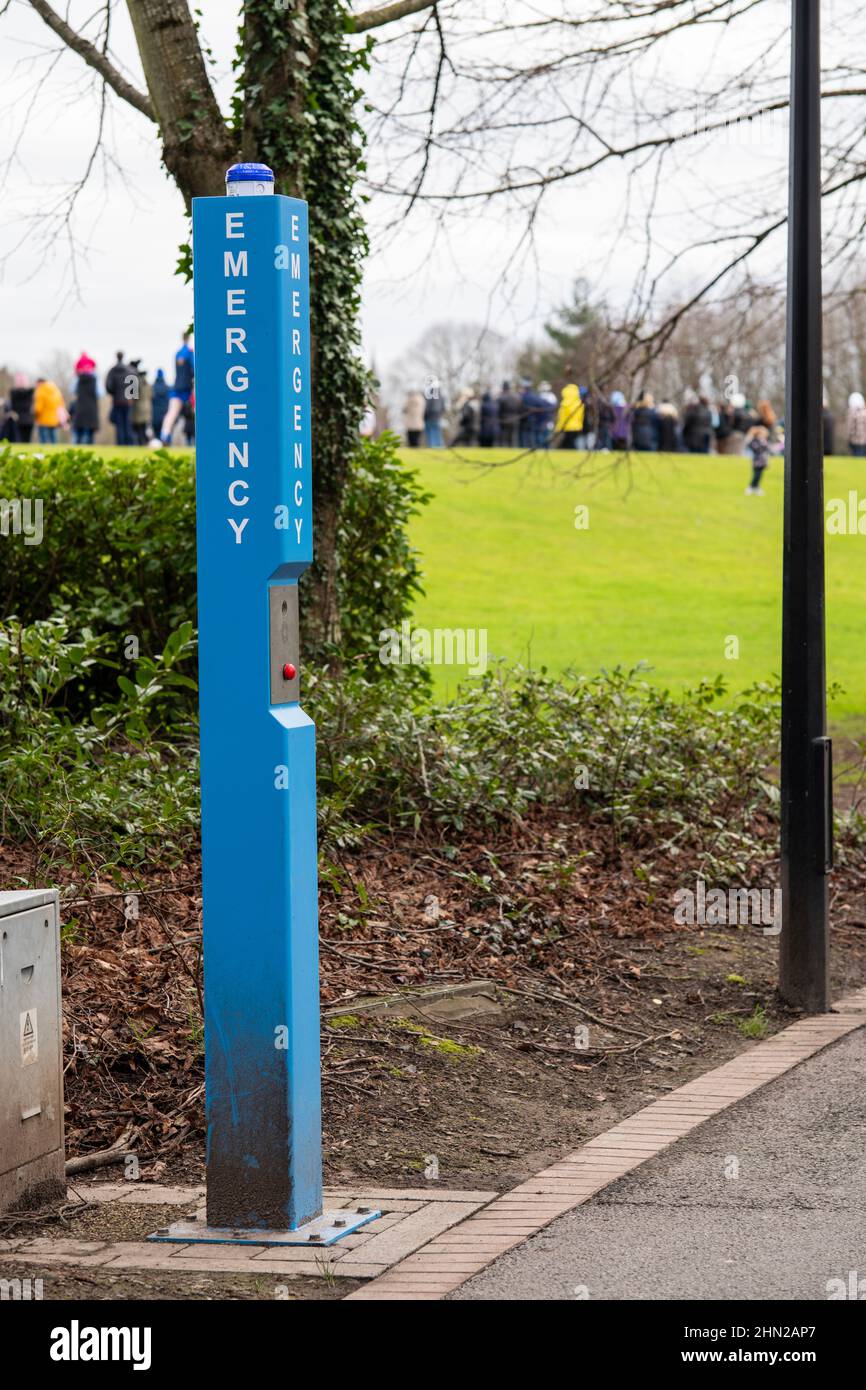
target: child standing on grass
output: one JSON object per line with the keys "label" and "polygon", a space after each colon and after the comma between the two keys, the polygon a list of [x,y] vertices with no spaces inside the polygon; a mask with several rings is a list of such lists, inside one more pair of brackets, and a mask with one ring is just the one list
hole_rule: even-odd
{"label": "child standing on grass", "polygon": [[764,495],[761,485],[763,472],[768,468],[770,449],[770,432],[765,424],[753,426],[748,432],[744,442],[752,457],[753,465],[752,481],[745,491],[746,495]]}

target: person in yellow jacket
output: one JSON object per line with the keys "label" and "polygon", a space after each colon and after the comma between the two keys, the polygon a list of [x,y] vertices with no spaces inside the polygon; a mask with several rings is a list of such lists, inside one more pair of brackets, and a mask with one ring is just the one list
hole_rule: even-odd
{"label": "person in yellow jacket", "polygon": [[576,384],[568,384],[563,387],[554,430],[560,438],[561,447],[575,450],[578,446],[578,437],[584,433],[585,407],[579,388]]}
{"label": "person in yellow jacket", "polygon": [[57,428],[66,424],[69,419],[62,394],[55,383],[39,377],[36,383],[33,406],[34,420],[37,427],[39,443],[55,443]]}

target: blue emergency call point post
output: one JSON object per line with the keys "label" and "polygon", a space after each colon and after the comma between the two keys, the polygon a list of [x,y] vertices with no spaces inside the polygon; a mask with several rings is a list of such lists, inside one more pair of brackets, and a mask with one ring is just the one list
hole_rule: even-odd
{"label": "blue emergency call point post", "polygon": [[298,581],[312,559],[309,260],[307,203],[274,193],[273,174],[265,165],[241,164],[228,171],[226,196],[193,199],[193,244],[196,353],[196,454],[207,1156],[207,1221],[176,1223],[152,1239],[325,1245],[378,1216],[377,1210],[323,1212],[318,977],[317,853],[314,724],[301,708]]}

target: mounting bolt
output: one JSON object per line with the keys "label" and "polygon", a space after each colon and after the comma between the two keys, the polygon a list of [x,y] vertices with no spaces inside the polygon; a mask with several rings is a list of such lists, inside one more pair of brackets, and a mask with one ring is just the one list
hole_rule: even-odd
{"label": "mounting bolt", "polygon": [[309,1242],[321,1242],[323,1238],[322,1234],[318,1233],[311,1233],[308,1237]]}

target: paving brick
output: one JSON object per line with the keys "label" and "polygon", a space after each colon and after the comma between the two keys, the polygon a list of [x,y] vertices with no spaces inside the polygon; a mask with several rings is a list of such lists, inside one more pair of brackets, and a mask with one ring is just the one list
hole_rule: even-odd
{"label": "paving brick", "polygon": [[345,1246],[341,1242],[333,1246],[288,1246],[256,1247],[252,1258],[255,1263],[266,1260],[277,1260],[287,1263],[301,1263],[307,1260],[326,1259],[332,1263],[336,1263],[343,1258],[347,1252]]}
{"label": "paving brick", "polygon": [[548,1172],[539,1174],[537,1178],[529,1180],[518,1188],[514,1189],[515,1193],[538,1194],[540,1185],[551,1194],[560,1191],[563,1195],[571,1191],[589,1190],[604,1178],[583,1166],[575,1171]]}
{"label": "paving brick", "polygon": [[[175,1246],[166,1243],[162,1247],[169,1256],[168,1263],[178,1259],[188,1259],[204,1265],[218,1265],[227,1257],[250,1262],[267,1247],[258,1245],[192,1243]],[[147,1248],[152,1250],[160,1247],[152,1242]]]}
{"label": "paving brick", "polygon": [[[521,1186],[510,1191],[496,1202],[480,1210],[474,1219],[479,1219],[492,1214],[496,1214],[510,1208],[521,1207],[531,1210],[554,1205],[556,1200],[555,1195],[543,1196],[531,1192],[525,1187]],[[563,1192],[562,1196],[567,1195]]]}
{"label": "paving brick", "polygon": [[[388,1266],[380,1263],[363,1263],[359,1262],[350,1268],[338,1262],[330,1267],[330,1273],[335,1277],[376,1279],[387,1272]],[[268,1272],[276,1273],[281,1272],[287,1274],[298,1271],[301,1267],[295,1265],[279,1268],[279,1262],[273,1261],[273,1268],[269,1263]],[[323,1272],[327,1272],[327,1267],[321,1262],[309,1269],[304,1268],[303,1273],[322,1276]]]}
{"label": "paving brick", "polygon": [[594,1163],[599,1160],[612,1159],[616,1161],[623,1159],[635,1159],[639,1161],[644,1161],[658,1152],[662,1145],[655,1141],[642,1143],[635,1140],[623,1140],[618,1142],[607,1143],[587,1151],[587,1157]]}
{"label": "paving brick", "polygon": [[596,1175],[578,1180],[546,1179],[542,1178],[536,1182],[527,1183],[524,1189],[529,1196],[565,1200],[578,1198],[591,1194],[617,1178],[606,1175]]}
{"label": "paving brick", "polygon": [[[272,1258],[265,1258],[243,1266],[243,1272],[255,1275],[270,1274],[287,1278],[300,1275],[322,1277],[326,1274],[336,1275],[340,1273],[339,1263],[329,1260],[323,1252],[318,1259],[304,1251],[302,1260],[288,1261],[274,1257],[276,1252],[272,1250],[266,1253]],[[181,1268],[188,1272],[205,1269],[214,1273],[220,1272],[224,1269],[229,1272],[238,1272],[237,1266],[228,1263],[224,1266],[218,1263],[205,1266],[182,1256],[176,1267]],[[375,1273],[371,1277],[385,1272],[385,1266],[375,1266]]]}
{"label": "paving brick", "polygon": [[406,1293],[426,1293],[436,1295],[451,1291],[451,1289],[457,1286],[451,1277],[443,1281],[423,1275],[413,1276],[406,1275],[398,1278],[389,1276],[388,1288]]}
{"label": "paving brick", "polygon": [[511,1236],[518,1237],[519,1244],[538,1233],[543,1227],[549,1224],[545,1222],[535,1222],[530,1226],[495,1226],[491,1231],[491,1236]]}
{"label": "paving brick", "polygon": [[580,1151],[593,1153],[600,1149],[621,1146],[642,1148],[647,1147],[653,1147],[657,1141],[657,1135],[643,1133],[637,1128],[632,1129],[611,1131],[594,1139]]}
{"label": "paving brick", "polygon": [[675,1091],[669,1096],[657,1099],[650,1104],[643,1113],[644,1117],[656,1117],[678,1113],[683,1116],[693,1115],[703,1109],[711,1110],[717,1108],[717,1103],[704,1096],[683,1096]]}
{"label": "paving brick", "polygon": [[430,1252],[434,1253],[456,1249],[461,1246],[466,1246],[474,1249],[481,1244],[496,1246],[506,1243],[511,1237],[502,1235],[494,1235],[484,1231],[473,1228],[466,1224],[454,1232],[445,1235],[423,1247],[418,1253]]}
{"label": "paving brick", "polygon": [[607,1146],[601,1146],[588,1152],[582,1160],[574,1166],[580,1168],[616,1165],[623,1163],[643,1163],[656,1154],[664,1145],[654,1141],[645,1145],[639,1145],[632,1141],[628,1143],[614,1144]]}
{"label": "paving brick", "polygon": [[742,1059],[743,1065],[755,1064],[760,1066],[776,1062],[785,1057],[790,1057],[802,1060],[812,1055],[824,1045],[823,1041],[814,1035],[806,1035],[788,1037],[783,1033],[763,1044],[760,1051],[748,1054]]}
{"label": "paving brick", "polygon": [[[324,1253],[317,1258],[306,1254],[304,1260],[286,1261],[280,1258],[277,1251],[271,1250],[261,1260],[257,1260],[249,1266],[249,1273],[257,1276],[268,1274],[284,1279],[304,1275],[322,1276],[323,1272],[333,1275],[340,1274],[339,1263],[330,1260]],[[378,1266],[378,1274],[386,1273],[386,1267]]]}
{"label": "paving brick", "polygon": [[576,1172],[582,1172],[590,1168],[595,1168],[603,1166],[613,1166],[629,1162],[629,1155],[614,1153],[607,1153],[597,1150],[590,1150],[568,1155],[557,1167],[561,1170],[570,1169]]}
{"label": "paving brick", "polygon": [[547,1218],[536,1218],[528,1219],[520,1217],[511,1217],[503,1216],[494,1221],[485,1222],[475,1226],[466,1226],[466,1232],[473,1240],[494,1237],[500,1235],[516,1235],[527,1232],[532,1232],[545,1222]]}
{"label": "paving brick", "polygon": [[651,1120],[644,1124],[637,1125],[627,1131],[622,1131],[623,1137],[629,1137],[633,1135],[640,1138],[651,1138],[661,1141],[674,1142],[678,1139],[684,1137],[696,1127],[696,1122],[691,1116],[675,1123],[671,1122],[665,1123],[660,1120]]}
{"label": "paving brick", "polygon": [[558,1199],[553,1195],[539,1194],[532,1200],[525,1199],[514,1203],[505,1203],[495,1208],[496,1215],[506,1215],[510,1217],[521,1216],[532,1218],[548,1213],[554,1213],[568,1209],[570,1205],[570,1194]]}
{"label": "paving brick", "polygon": [[676,1123],[687,1123],[688,1127],[679,1137],[683,1137],[725,1109],[734,1101],[722,1103],[714,1103],[711,1107],[703,1105],[699,1108],[681,1109],[666,1111],[653,1118],[665,1124],[670,1120]]}
{"label": "paving brick", "polygon": [[420,1199],[407,1200],[384,1197],[371,1198],[363,1195],[338,1201],[325,1195],[324,1203],[325,1209],[334,1209],[348,1207],[355,1209],[360,1205],[366,1205],[381,1208],[385,1214],[408,1214],[420,1209],[428,1203]]}
{"label": "paving brick", "polygon": [[401,1301],[418,1300],[440,1300],[466,1280],[462,1279],[456,1280],[450,1279],[446,1282],[433,1282],[422,1280],[410,1282],[396,1281],[388,1284],[393,1296],[399,1295]]}
{"label": "paving brick", "polygon": [[489,1237],[485,1240],[468,1240],[460,1245],[436,1245],[435,1250],[430,1249],[434,1255],[473,1255],[488,1264],[491,1259],[498,1259],[499,1255],[504,1255],[516,1245],[523,1243],[524,1236],[500,1236],[497,1241]]}
{"label": "paving brick", "polygon": [[84,1255],[89,1255],[110,1247],[110,1242],[103,1240],[79,1240],[68,1238],[61,1238],[39,1237],[25,1241],[22,1247],[23,1251],[27,1253],[77,1254]]}
{"label": "paving brick", "polygon": [[68,1187],[67,1199],[72,1202],[82,1201],[99,1203],[115,1201],[126,1195],[127,1183],[92,1183]]}
{"label": "paving brick", "polygon": [[569,1209],[573,1202],[573,1193],[559,1194],[532,1194],[532,1200],[513,1204],[508,1203],[497,1209],[493,1219],[507,1218],[511,1220],[518,1219],[539,1220],[549,1215],[556,1215]]}
{"label": "paving brick", "polygon": [[358,1246],[366,1243],[370,1238],[370,1233],[365,1233],[364,1227],[356,1233],[341,1237],[336,1247],[328,1247],[326,1248],[345,1250],[358,1248]]}
{"label": "paving brick", "polygon": [[564,1183],[573,1182],[579,1182],[583,1179],[589,1177],[601,1180],[612,1181],[617,1177],[625,1174],[646,1160],[645,1158],[626,1158],[619,1160],[606,1157],[577,1165],[574,1174],[560,1179],[554,1178],[553,1182],[560,1181]]}
{"label": "paving brick", "polygon": [[503,1218],[532,1220],[537,1219],[548,1211],[561,1210],[569,1204],[571,1194],[538,1194],[522,1195],[520,1201],[510,1202],[485,1212],[485,1216],[473,1224],[480,1226],[485,1219],[497,1221]]}
{"label": "paving brick", "polygon": [[655,1102],[647,1109],[646,1119],[663,1123],[672,1122],[693,1121],[711,1116],[724,1107],[725,1102],[696,1097],[680,1100],[674,1096],[668,1101]]}
{"label": "paving brick", "polygon": [[39,1266],[60,1265],[66,1267],[72,1267],[91,1268],[110,1264],[112,1257],[112,1249],[108,1248],[92,1254],[77,1254],[73,1252],[62,1254],[47,1252],[18,1251],[12,1257],[6,1256],[4,1258]]}
{"label": "paving brick", "polygon": [[449,1202],[431,1203],[416,1212],[407,1215],[391,1229],[372,1236],[364,1246],[347,1252],[345,1259],[346,1265],[363,1262],[379,1262],[391,1265],[416,1248],[478,1210],[479,1202]]}
{"label": "paving brick", "polygon": [[390,1288],[386,1287],[380,1288],[377,1280],[375,1286],[369,1286],[369,1289],[362,1288],[349,1295],[346,1301],[432,1301],[440,1299],[445,1292],[449,1292],[464,1280],[460,1280],[446,1287],[440,1292],[425,1292],[421,1291],[413,1292],[400,1287]]}
{"label": "paving brick", "polygon": [[655,1146],[655,1140],[632,1132],[610,1131],[591,1140],[579,1151],[583,1154],[594,1153],[603,1150],[620,1147],[651,1148]]}
{"label": "paving brick", "polygon": [[541,1218],[536,1213],[516,1213],[502,1212],[480,1214],[471,1220],[461,1225],[460,1230],[465,1231],[478,1232],[487,1231],[493,1226],[500,1226],[507,1223],[518,1225],[531,1225]]}
{"label": "paving brick", "polygon": [[512,1191],[519,1191],[528,1186],[528,1183],[544,1179],[550,1179],[565,1182],[579,1182],[586,1179],[589,1168],[595,1166],[576,1156],[571,1156],[560,1163],[542,1171]]}
{"label": "paving brick", "polygon": [[[425,1202],[451,1202],[480,1204],[492,1200],[498,1196],[498,1192],[486,1190],[463,1191],[437,1187],[429,1189],[401,1189],[365,1188],[357,1200],[363,1204],[378,1205],[378,1199],[394,1198],[399,1199],[421,1199]],[[339,1189],[328,1189],[335,1192]]]}
{"label": "paving brick", "polygon": [[459,1273],[471,1273],[483,1268],[488,1261],[484,1254],[476,1255],[456,1255],[456,1254],[413,1256],[401,1263],[401,1270],[426,1270],[434,1272]]}
{"label": "paving brick", "polygon": [[225,1247],[228,1253],[219,1264],[206,1264],[199,1260],[182,1257],[167,1264],[160,1262],[158,1257],[128,1256],[121,1256],[108,1261],[105,1267],[109,1269],[121,1268],[136,1269],[160,1269],[173,1275],[184,1273],[242,1273],[251,1274],[257,1272],[246,1260],[230,1253],[235,1247]]}
{"label": "paving brick", "polygon": [[171,1271],[179,1267],[175,1261],[173,1252],[174,1248],[167,1245],[141,1242],[119,1242],[114,1245],[112,1254],[105,1264],[106,1268],[122,1267],[127,1268],[158,1268]]}
{"label": "paving brick", "polygon": [[118,1199],[125,1205],[186,1205],[199,1199],[204,1192],[203,1188],[166,1187],[157,1185],[138,1183],[133,1184],[126,1182],[124,1186],[124,1191]]}
{"label": "paving brick", "polygon": [[757,1069],[751,1069],[738,1078],[707,1081],[700,1084],[691,1084],[689,1088],[684,1088],[676,1094],[682,1096],[702,1096],[708,1099],[725,1099],[728,1095],[739,1091],[748,1079],[753,1079],[757,1076],[766,1075],[774,1076],[786,1069],[784,1065]]}

